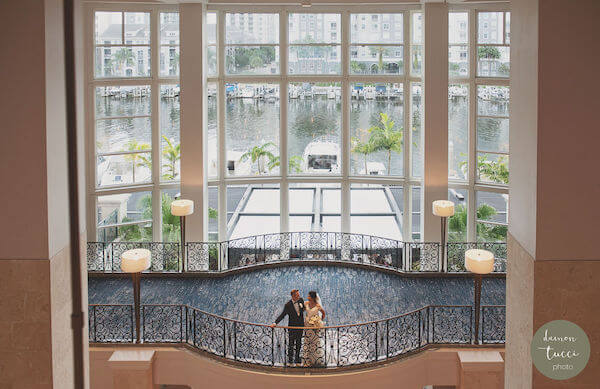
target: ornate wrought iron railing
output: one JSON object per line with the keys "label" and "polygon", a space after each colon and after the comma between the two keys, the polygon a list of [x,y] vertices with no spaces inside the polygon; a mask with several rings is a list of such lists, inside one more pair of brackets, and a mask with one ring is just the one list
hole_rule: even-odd
{"label": "ornate wrought iron railing", "polygon": [[[320,327],[300,327],[272,326],[233,320],[184,305],[141,305],[141,315],[140,338],[142,343],[179,343],[230,360],[265,366],[290,367],[295,363],[295,349],[290,360],[288,345],[290,333],[301,331],[300,363],[296,367],[323,368],[333,368],[367,364],[397,358],[423,349],[429,345],[456,344],[472,344],[477,336],[485,343],[504,343],[505,306],[483,306],[481,334],[474,334],[473,311],[472,306],[428,306],[397,316],[381,320],[357,324]],[[89,305],[89,338],[91,343],[132,343],[136,337],[132,305]]]}
{"label": "ornate wrought iron railing", "polygon": [[148,248],[152,253],[152,264],[150,272],[217,272],[267,263],[304,260],[337,261],[364,264],[407,272],[465,272],[464,263],[464,252],[471,248],[482,248],[494,251],[496,258],[495,271],[501,273],[506,272],[506,244],[501,242],[497,243],[453,242],[447,244],[446,256],[442,259],[441,243],[437,242],[408,242],[361,234],[322,232],[295,232],[259,235],[219,242],[186,242],[185,247],[186,266],[183,270],[181,245],[177,242],[88,242],[87,249],[88,270],[92,272],[120,272],[120,257],[123,251],[133,248]]}

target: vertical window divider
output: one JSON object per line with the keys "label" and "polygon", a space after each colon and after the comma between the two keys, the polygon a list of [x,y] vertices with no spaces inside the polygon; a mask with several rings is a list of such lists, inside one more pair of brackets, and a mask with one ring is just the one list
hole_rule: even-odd
{"label": "vertical window divider", "polygon": [[477,213],[476,198],[474,186],[476,180],[477,160],[477,154],[476,150],[477,146],[476,129],[477,101],[477,85],[476,81],[477,73],[477,54],[478,28],[478,23],[477,10],[469,9],[469,54],[470,58],[469,71],[469,85],[468,132],[469,136],[468,143],[468,172],[467,221],[467,241],[476,241],[476,223]]}
{"label": "vertical window divider", "polygon": [[404,114],[403,139],[404,137],[403,152],[403,174],[405,178],[405,183],[403,186],[403,207],[404,211],[403,215],[402,234],[405,241],[412,241],[412,187],[411,183],[412,173],[411,147],[412,143],[412,138],[411,91],[412,85],[410,81],[411,42],[411,29],[412,11],[407,11],[403,13],[403,34],[404,48],[403,52],[404,68],[403,103]]}
{"label": "vertical window divider", "polygon": [[150,49],[151,53],[150,60],[151,86],[151,150],[152,172],[151,171],[153,185],[152,190],[152,231],[153,241],[162,241],[162,231],[161,192],[160,188],[161,178],[161,168],[160,115],[160,86],[158,82],[159,62],[160,64],[159,35],[159,10],[153,10],[150,14]]}
{"label": "vertical window divider", "polygon": [[224,74],[225,68],[224,48],[225,34],[225,11],[217,11],[217,35],[216,39],[217,45],[217,83],[218,87],[217,96],[217,119],[218,177],[219,182],[218,201],[218,240],[221,241],[227,240],[227,189],[225,181],[227,165],[226,167],[225,106],[226,102]]}
{"label": "vertical window divider", "polygon": [[288,12],[282,9],[279,14],[279,57],[280,65],[279,96],[280,120],[279,137],[280,173],[281,177],[280,184],[280,232],[289,232],[289,184],[288,177],[289,173],[288,168],[288,128],[287,124],[288,96],[288,76],[289,19]]}
{"label": "vertical window divider", "polygon": [[350,14],[348,10],[341,12],[341,72],[342,76],[341,89],[342,114],[341,129],[341,139],[342,145],[341,150],[342,162],[341,205],[341,232],[345,232],[349,233],[351,230],[351,220],[350,215],[351,201],[350,182],[349,180],[350,166],[350,99],[349,76],[350,63],[349,59],[350,55],[349,45],[350,39]]}

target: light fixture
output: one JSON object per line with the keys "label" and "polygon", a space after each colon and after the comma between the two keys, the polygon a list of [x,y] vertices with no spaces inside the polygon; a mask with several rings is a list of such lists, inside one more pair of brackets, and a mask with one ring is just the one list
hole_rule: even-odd
{"label": "light fixture", "polygon": [[310,1],[303,1],[302,3],[301,1],[301,6],[304,8],[310,8],[312,5]]}
{"label": "light fixture", "polygon": [[491,273],[493,271],[494,263],[494,254],[490,251],[479,249],[470,249],[465,252],[465,265],[466,269],[474,274],[474,297],[475,319],[475,344],[479,344],[479,325],[481,304],[482,275]]}
{"label": "light fixture", "polygon": [[439,269],[443,271],[447,270],[447,262],[445,258],[446,246],[446,242],[447,218],[454,215],[454,203],[450,201],[446,200],[437,200],[432,202],[432,213],[436,216],[441,217],[441,256],[439,265]]}
{"label": "light fixture", "polygon": [[179,199],[172,201],[171,206],[171,211],[172,215],[181,217],[180,218],[181,248],[181,252],[182,264],[181,270],[183,273],[186,269],[185,240],[185,217],[194,213],[194,202],[191,200],[183,199]]}
{"label": "light fixture", "polygon": [[140,299],[141,295],[140,291],[141,283],[141,272],[147,270],[151,264],[151,252],[146,249],[137,249],[127,250],[121,254],[121,270],[125,273],[130,273],[132,276],[134,302],[134,306],[136,325],[136,343],[140,343]]}

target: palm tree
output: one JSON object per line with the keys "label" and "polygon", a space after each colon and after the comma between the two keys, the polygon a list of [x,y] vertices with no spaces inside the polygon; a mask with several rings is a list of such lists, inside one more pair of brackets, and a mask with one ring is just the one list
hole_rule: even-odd
{"label": "palm tree", "polygon": [[180,159],[181,155],[180,150],[180,144],[175,144],[174,140],[170,139],[163,135],[163,139],[165,140],[166,144],[163,148],[162,153],[163,159],[168,162],[161,165],[167,171],[163,175],[163,179],[168,180],[172,180],[177,177],[176,164]]}
{"label": "palm tree", "polygon": [[[294,173],[302,173],[302,167],[303,157],[296,155],[290,157],[288,164],[288,171]],[[269,172],[276,167],[280,166],[280,156],[276,156],[268,162],[268,166]]]}
{"label": "palm tree", "polygon": [[[367,159],[368,155],[376,151],[377,147],[372,136],[367,140],[363,141],[358,137],[352,137],[351,139],[352,145],[351,152],[363,155],[364,159],[364,168],[365,174],[368,174]],[[363,134],[366,130],[358,130]]]}
{"label": "palm tree", "polygon": [[391,174],[391,156],[393,151],[399,154],[402,152],[403,138],[403,134],[402,129],[398,130],[394,129],[395,122],[385,113],[380,113],[380,125],[372,127],[368,130],[375,145],[374,151],[378,151],[382,150],[387,152],[388,158],[388,174]]}
{"label": "palm tree", "polygon": [[377,54],[378,60],[378,73],[382,73],[384,65],[383,60],[383,56],[385,55],[389,55],[390,51],[390,49],[386,47],[380,46],[376,47],[370,47],[369,49],[371,54]]}
{"label": "palm tree", "polygon": [[272,152],[267,149],[271,147],[276,148],[277,146],[272,142],[268,142],[260,146],[255,146],[247,152],[240,157],[240,161],[244,161],[250,159],[252,163],[257,163],[257,168],[258,174],[262,174],[264,170],[264,159],[267,158],[271,160],[275,158],[275,156]]}
{"label": "palm tree", "polygon": [[135,58],[133,53],[131,49],[127,48],[121,48],[115,52],[111,61],[112,64],[115,64],[120,74],[123,75],[123,68],[126,64],[126,66],[133,66],[135,63]]}
{"label": "palm tree", "polygon": [[[142,153],[132,153],[124,155],[124,159],[132,163],[132,180],[135,184],[135,167],[145,167],[150,170],[152,169],[151,158],[148,154]],[[150,145],[145,143],[139,143],[134,140],[130,140],[126,145],[126,151],[134,151],[139,152],[147,150],[150,150]]]}

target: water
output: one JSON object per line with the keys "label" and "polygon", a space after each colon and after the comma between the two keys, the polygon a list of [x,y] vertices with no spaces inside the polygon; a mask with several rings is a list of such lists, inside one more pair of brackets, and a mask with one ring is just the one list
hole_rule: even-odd
{"label": "water", "polygon": [[[247,152],[250,148],[271,142],[279,146],[280,108],[279,100],[268,101],[256,99],[236,98],[227,100],[225,108],[226,147],[228,151]],[[328,99],[324,96],[316,96],[312,99],[288,99],[288,156],[302,156],[305,148],[313,139],[323,136],[331,137],[341,142],[341,122],[342,108],[340,99]],[[98,150],[103,152],[127,150],[131,141],[151,145],[151,119],[143,118],[134,118],[98,120],[96,124],[97,144]],[[350,120],[351,136],[364,140],[368,139],[368,129],[378,123],[380,113],[387,113],[395,123],[394,129],[401,130],[406,124],[402,99],[388,100],[359,100],[351,99]],[[467,159],[468,147],[468,118],[469,106],[467,97],[454,97],[449,100],[449,175],[462,178],[461,163]],[[150,115],[150,96],[120,98],[96,95],[96,114],[98,118],[122,115]],[[478,132],[478,150],[508,152],[508,118],[482,118],[477,120]],[[161,148],[165,145],[164,136],[179,144],[180,138],[180,111],[179,98],[160,96],[160,117]],[[215,98],[208,98],[208,121],[209,161],[216,161],[217,111]],[[413,174],[419,175],[422,170],[422,147],[420,126],[413,126],[413,157],[416,161],[413,167]],[[504,101],[486,101],[479,104],[479,113],[494,116],[508,114],[508,104]],[[403,154],[391,152],[391,174],[404,175]],[[357,174],[364,170],[364,155],[352,153],[351,172]],[[381,163],[388,171],[388,155],[384,150],[368,155],[368,161]],[[413,101],[413,118],[422,101],[416,97]],[[277,146],[270,149],[275,155],[279,154]]]}

